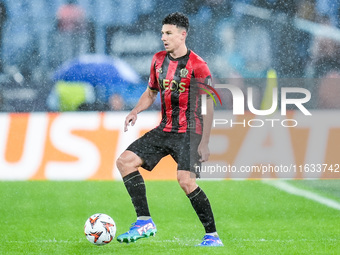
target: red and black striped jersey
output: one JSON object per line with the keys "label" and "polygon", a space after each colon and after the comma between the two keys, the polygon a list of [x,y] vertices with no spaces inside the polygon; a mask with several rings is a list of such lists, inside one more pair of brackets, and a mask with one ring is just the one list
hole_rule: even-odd
{"label": "red and black striped jersey", "polygon": [[207,84],[211,84],[211,74],[206,62],[202,58],[189,49],[186,55],[176,59],[172,58],[166,51],[162,51],[155,54],[152,60],[149,82],[149,89],[160,92],[162,110],[162,119],[159,126],[164,132],[171,132],[184,133],[188,131],[193,131],[198,134],[202,134],[203,123],[201,111],[201,100],[199,86],[200,83]]}

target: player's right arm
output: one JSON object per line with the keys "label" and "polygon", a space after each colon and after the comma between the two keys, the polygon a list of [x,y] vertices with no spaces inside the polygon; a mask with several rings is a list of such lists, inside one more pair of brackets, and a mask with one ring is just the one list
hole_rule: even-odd
{"label": "player's right arm", "polygon": [[157,96],[158,91],[152,90],[148,87],[147,87],[146,91],[143,93],[139,100],[137,104],[128,115],[125,120],[125,124],[124,131],[125,133],[128,129],[128,127],[130,124],[130,122],[132,126],[134,125],[137,119],[137,114],[149,108],[154,102]]}
{"label": "player's right arm", "polygon": [[149,108],[154,102],[157,96],[158,90],[159,90],[157,77],[156,76],[156,72],[155,68],[156,64],[157,55],[156,53],[153,57],[151,64],[150,70],[150,74],[147,88],[140,98],[137,104],[134,108],[125,119],[125,123],[124,132],[125,132],[129,129],[127,128],[131,122],[132,127],[135,123],[137,119],[137,114]]}

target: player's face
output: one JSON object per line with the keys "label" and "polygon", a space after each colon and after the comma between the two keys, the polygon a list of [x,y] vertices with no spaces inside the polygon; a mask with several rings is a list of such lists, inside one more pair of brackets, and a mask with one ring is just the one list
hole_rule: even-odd
{"label": "player's face", "polygon": [[162,35],[162,40],[164,44],[165,50],[170,53],[172,53],[181,46],[185,43],[186,32],[184,28],[179,28],[175,25],[168,24],[164,24],[161,31]]}

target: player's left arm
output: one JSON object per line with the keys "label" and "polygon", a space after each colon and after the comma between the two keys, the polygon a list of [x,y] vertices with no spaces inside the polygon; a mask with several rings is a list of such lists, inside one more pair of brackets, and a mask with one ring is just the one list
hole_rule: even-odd
{"label": "player's left arm", "polygon": [[[198,153],[200,156],[200,162],[204,162],[208,160],[210,155],[210,151],[208,146],[209,142],[210,134],[212,126],[213,119],[214,109],[213,99],[209,96],[207,96],[206,104],[207,106],[206,110],[206,114],[202,116],[203,118],[203,125],[202,136],[201,141],[198,147]],[[196,79],[199,81],[203,82],[207,85],[212,86],[212,83],[211,74],[207,64],[205,61],[201,60],[197,66],[196,69]]]}
{"label": "player's left arm", "polygon": [[201,141],[198,147],[198,153],[200,156],[200,161],[203,162],[207,161],[209,159],[210,153],[209,147],[208,147],[210,136],[212,126],[214,110],[214,106],[213,101],[211,97],[207,97],[207,112],[203,117],[203,128]]}

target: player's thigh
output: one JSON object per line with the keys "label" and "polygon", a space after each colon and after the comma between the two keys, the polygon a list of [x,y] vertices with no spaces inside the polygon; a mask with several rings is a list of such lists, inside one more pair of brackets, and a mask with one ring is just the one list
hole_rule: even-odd
{"label": "player's thigh", "polygon": [[183,134],[179,134],[173,141],[171,155],[174,159],[177,162],[178,166],[177,170],[184,170],[196,173],[196,178],[200,176],[195,172],[200,164],[198,152],[198,146],[201,139],[201,135],[185,133]]}
{"label": "player's thigh", "polygon": [[168,150],[166,146],[164,146],[165,142],[167,139],[166,135],[161,132],[163,131],[155,129],[148,132],[144,135],[131,144],[126,150],[131,151],[141,158],[142,162],[141,166],[145,169],[151,171],[158,163],[162,158],[169,154]]}

